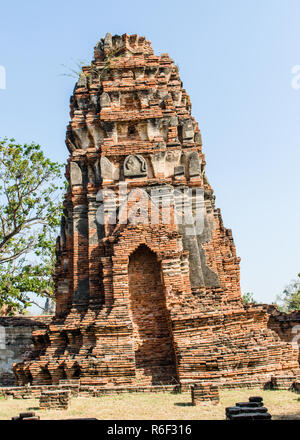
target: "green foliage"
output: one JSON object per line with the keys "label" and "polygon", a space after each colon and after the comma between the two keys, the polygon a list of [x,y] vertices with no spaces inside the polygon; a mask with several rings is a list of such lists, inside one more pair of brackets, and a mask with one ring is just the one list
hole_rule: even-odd
{"label": "green foliage", "polygon": [[[71,77],[76,79],[82,75],[87,76],[85,77],[92,76],[98,78],[102,80],[105,74],[110,71],[111,67],[111,62],[121,57],[123,57],[126,55],[124,53],[120,53],[120,49],[118,47],[117,49],[113,49],[108,53],[105,56],[103,60],[103,64],[100,68],[96,66],[92,63],[90,67],[90,73],[83,72],[83,67],[89,65],[89,62],[84,60],[76,60],[72,59],[74,65],[73,67],[67,66],[65,64],[61,65],[69,72],[61,75]],[[102,41],[102,46],[103,44],[103,38]]]}
{"label": "green foliage", "polygon": [[62,64],[62,66],[69,72],[65,73],[60,74],[63,76],[71,77],[76,79],[83,73],[82,70],[83,66],[88,65],[88,62],[84,60],[76,60],[72,59],[72,61],[74,64],[74,66],[72,67]]}
{"label": "green foliage", "polygon": [[253,304],[257,304],[257,301],[254,300],[254,296],[252,292],[246,292],[246,293],[242,295],[242,300],[244,305]]}
{"label": "green foliage", "polygon": [[278,303],[279,301],[278,308],[282,311],[288,313],[295,310],[300,310],[300,272],[298,275],[298,279],[293,280],[284,290],[282,294],[277,297]]}
{"label": "green foliage", "polygon": [[62,175],[62,165],[52,161],[44,156],[40,146],[33,143],[22,145],[16,143],[14,139],[6,139],[0,140],[0,309],[5,304],[9,310],[17,310],[21,311],[27,308],[32,302],[29,298],[28,293],[33,292],[41,296],[51,296],[53,292],[53,284],[52,277],[55,259],[55,238],[58,234],[58,228],[62,209],[61,192],[63,188]]}

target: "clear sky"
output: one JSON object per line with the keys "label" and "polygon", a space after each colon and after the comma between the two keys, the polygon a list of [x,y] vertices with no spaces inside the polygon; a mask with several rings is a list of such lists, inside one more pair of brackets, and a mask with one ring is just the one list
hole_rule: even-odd
{"label": "clear sky", "polygon": [[243,292],[251,291],[259,301],[272,302],[290,280],[300,272],[300,209],[299,205],[300,159],[300,90],[292,87],[292,68],[300,64],[300,0],[292,0],[138,0],[90,1],[66,0],[11,0],[0,5],[0,65],[6,70],[6,90],[0,90],[0,137],[13,137],[20,142],[34,141],[41,144],[47,155],[64,163],[68,155],[64,142],[66,126],[69,120],[69,101],[76,79],[61,74],[69,72],[65,66],[74,67],[74,60],[91,60],[95,43],[108,32],[113,34],[136,33],[150,39],[157,54],[168,52],[179,66],[181,78],[192,102],[192,113],[201,128],[207,163],[206,174],[215,191],[217,206],[221,208],[225,226],[232,229],[238,254],[241,258],[241,283]]}

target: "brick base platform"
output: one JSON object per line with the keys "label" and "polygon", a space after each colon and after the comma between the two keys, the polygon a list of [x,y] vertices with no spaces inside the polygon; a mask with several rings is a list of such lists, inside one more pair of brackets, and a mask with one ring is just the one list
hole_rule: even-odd
{"label": "brick base platform", "polygon": [[[116,387],[111,387],[95,385],[87,385],[81,384],[79,380],[61,380],[59,385],[46,385],[6,387],[0,388],[0,395],[6,398],[25,399],[39,398],[41,394],[46,391],[64,390],[68,390],[73,397],[98,397],[104,395],[131,393],[154,393],[161,392],[178,393],[190,391],[194,386],[199,384],[199,382],[193,381],[184,381],[180,384],[172,385],[122,386]],[[219,390],[234,389],[251,389],[255,388],[264,389],[287,389],[293,391],[300,391],[300,382],[299,377],[293,376],[274,376],[267,378],[262,378],[258,380],[234,382],[223,382],[221,381],[209,382],[218,387]]]}
{"label": "brick base platform", "polygon": [[[95,385],[85,385],[76,380],[61,380],[59,385],[52,385],[5,387],[0,388],[0,395],[6,398],[21,399],[39,399],[42,393],[48,391],[65,390],[69,391],[72,397],[97,397],[105,395],[132,393],[155,393],[159,392],[176,393],[187,392],[191,390],[194,386],[199,384],[199,382],[193,381],[183,381],[183,383],[175,385],[167,385],[127,386],[111,387]],[[300,382],[298,377],[294,376],[283,376],[273,377],[272,378],[248,381],[232,382],[224,382],[220,381],[210,382],[220,390],[231,389],[257,388],[262,389],[288,389],[292,391],[300,391]]]}

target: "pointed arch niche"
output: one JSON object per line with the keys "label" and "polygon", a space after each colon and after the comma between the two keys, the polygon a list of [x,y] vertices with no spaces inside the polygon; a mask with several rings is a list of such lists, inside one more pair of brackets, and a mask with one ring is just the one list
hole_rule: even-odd
{"label": "pointed arch niche", "polygon": [[149,384],[169,384],[177,382],[176,361],[174,350],[172,332],[166,304],[161,266],[155,253],[150,250],[146,245],[142,244],[129,257],[128,275],[129,285],[129,295],[130,313],[133,325],[134,346],[136,370],[137,379],[142,383]]}

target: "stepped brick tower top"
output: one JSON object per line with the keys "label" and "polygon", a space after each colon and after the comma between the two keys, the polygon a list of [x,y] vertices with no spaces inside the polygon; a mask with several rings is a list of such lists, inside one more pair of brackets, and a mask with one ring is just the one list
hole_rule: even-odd
{"label": "stepped brick tower top", "polygon": [[[167,54],[154,55],[150,42],[136,35],[112,36],[109,34],[95,46],[94,60],[89,67],[84,67],[71,99],[71,122],[68,127],[66,143],[71,154],[68,162],[67,175],[70,185],[65,204],[65,216],[62,223],[62,231],[58,246],[57,295],[57,314],[68,312],[74,303],[82,304],[104,301],[104,292],[100,293],[99,268],[100,258],[107,258],[108,242],[116,241],[123,229],[132,229],[132,221],[127,226],[119,220],[119,210],[123,203],[124,187],[122,183],[126,184],[127,196],[136,199],[137,195],[132,193],[134,188],[143,189],[155,204],[154,188],[158,190],[157,200],[163,198],[169,209],[171,218],[166,222],[160,221],[160,235],[164,229],[168,242],[170,233],[177,243],[176,252],[181,252],[181,258],[189,257],[189,272],[192,289],[203,289],[224,288],[232,300],[240,298],[239,283],[239,266],[230,232],[222,227],[219,211],[215,209],[213,192],[205,175],[205,157],[202,151],[202,141],[198,124],[191,115],[191,101],[182,86],[177,67]],[[174,220],[182,204],[182,196],[194,211],[196,203],[200,212],[202,203],[203,227],[199,234],[192,232],[193,225]],[[101,227],[96,220],[98,210],[103,201],[97,192],[104,189],[114,191],[116,196],[116,206],[115,227],[111,224],[113,216],[108,203],[103,209],[105,218]],[[202,189],[197,198],[191,193],[191,188]],[[153,221],[149,218],[149,226],[153,229]],[[226,263],[231,269],[225,274]],[[180,233],[183,240],[178,246]],[[221,227],[223,238],[217,231]],[[136,247],[140,244],[133,238]],[[141,239],[141,232],[136,232]]]}
{"label": "stepped brick tower top", "polygon": [[198,124],[191,115],[191,101],[182,86],[177,67],[167,54],[154,55],[150,42],[136,35],[107,36],[96,45],[92,64],[83,68],[71,99],[71,121],[67,130],[66,144],[70,152],[66,172],[69,187],[65,197],[60,236],[57,241],[56,290],[56,314],[47,332],[41,329],[34,334],[35,349],[28,360],[14,367],[17,383],[58,383],[60,379],[80,378],[81,383],[102,385],[175,383],[208,378],[230,381],[249,379],[265,381],[269,373],[281,371],[291,374],[298,373],[298,353],[267,327],[268,315],[259,307],[244,308],[241,299],[239,280],[239,263],[231,232],[223,226],[220,210],[215,208],[215,198],[205,173],[205,158]]}

